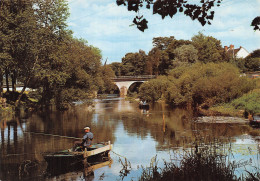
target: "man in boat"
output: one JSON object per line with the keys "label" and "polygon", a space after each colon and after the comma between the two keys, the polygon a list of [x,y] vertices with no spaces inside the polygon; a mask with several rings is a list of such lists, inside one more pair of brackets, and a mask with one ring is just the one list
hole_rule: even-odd
{"label": "man in boat", "polygon": [[91,147],[91,143],[93,139],[93,134],[94,133],[90,132],[90,127],[86,127],[84,128],[85,132],[85,136],[84,134],[83,138],[81,142],[80,141],[76,141],[73,148],[74,151],[78,151],[78,147],[80,147],[80,150],[85,150],[83,149]]}

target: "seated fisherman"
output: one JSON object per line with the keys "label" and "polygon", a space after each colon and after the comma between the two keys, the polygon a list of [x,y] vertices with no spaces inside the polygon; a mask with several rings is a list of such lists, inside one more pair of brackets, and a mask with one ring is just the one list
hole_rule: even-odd
{"label": "seated fisherman", "polygon": [[93,139],[93,134],[94,133],[90,132],[90,128],[89,127],[85,127],[84,129],[86,134],[83,136],[83,140],[81,141],[76,141],[73,148],[74,151],[79,151],[75,149],[77,149],[77,147],[80,147],[83,151],[85,148],[89,148],[91,145],[91,143]]}

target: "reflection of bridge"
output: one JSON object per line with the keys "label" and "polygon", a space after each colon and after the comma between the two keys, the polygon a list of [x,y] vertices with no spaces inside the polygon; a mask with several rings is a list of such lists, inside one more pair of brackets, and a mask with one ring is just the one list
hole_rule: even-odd
{"label": "reflection of bridge", "polygon": [[138,82],[144,82],[149,80],[152,79],[156,78],[156,76],[154,75],[141,75],[139,76],[118,76],[114,78],[112,78],[112,81],[116,84],[120,91],[120,96],[123,97],[127,95],[127,91],[132,84]]}

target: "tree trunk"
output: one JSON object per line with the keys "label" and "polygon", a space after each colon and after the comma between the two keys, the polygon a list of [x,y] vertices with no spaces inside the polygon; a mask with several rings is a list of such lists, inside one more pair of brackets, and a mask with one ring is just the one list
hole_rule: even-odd
{"label": "tree trunk", "polygon": [[9,92],[9,78],[8,80],[9,75],[9,71],[7,70],[5,70],[6,80],[6,84],[7,92]]}
{"label": "tree trunk", "polygon": [[16,83],[17,75],[16,77],[16,72],[14,69],[12,76],[11,74],[12,82],[12,91],[15,92],[16,90]]}
{"label": "tree trunk", "polygon": [[22,96],[24,92],[27,87],[28,84],[30,80],[30,77],[28,77],[24,84],[24,86],[18,97],[18,98],[15,103],[15,108],[17,108],[20,103]]}
{"label": "tree trunk", "polygon": [[33,66],[31,70],[28,74],[28,76],[25,82],[24,81],[24,86],[18,97],[18,98],[15,103],[15,109],[17,109],[20,103],[22,96],[24,92],[27,87],[27,85],[28,85],[31,78],[31,73],[34,71],[35,67],[35,66],[38,60],[38,56],[37,55]]}
{"label": "tree trunk", "polygon": [[1,70],[0,73],[0,97],[3,97],[3,74]]}

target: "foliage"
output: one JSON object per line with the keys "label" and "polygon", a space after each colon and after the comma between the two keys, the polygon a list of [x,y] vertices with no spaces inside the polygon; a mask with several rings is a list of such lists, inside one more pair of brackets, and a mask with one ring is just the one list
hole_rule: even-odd
{"label": "foliage", "polygon": [[116,62],[114,62],[109,65],[114,72],[115,74],[115,76],[121,76],[122,63]]}
{"label": "foliage", "polygon": [[1,78],[4,73],[8,83],[8,76],[12,76],[12,83],[18,80],[24,84],[24,88],[16,99],[16,106],[18,106],[22,97],[26,87],[30,86],[37,90],[41,96],[39,103],[48,105],[52,99],[55,100],[57,106],[64,107],[63,104],[67,104],[72,101],[76,101],[83,98],[94,96],[94,92],[109,84],[107,79],[111,76],[112,70],[110,69],[102,70],[101,65],[101,54],[100,50],[92,46],[88,45],[86,41],[81,39],[79,40],[72,37],[72,32],[68,30],[66,21],[69,15],[69,11],[67,2],[63,0],[52,0],[48,1],[38,0],[32,0],[28,1],[22,0],[15,0],[13,1],[0,1],[0,70]]}
{"label": "foliage", "polygon": [[168,77],[160,77],[156,79],[143,84],[140,88],[140,97],[146,99],[150,101],[156,101],[161,98],[165,98],[168,103],[175,106],[191,106],[189,105],[197,106],[202,104],[206,104],[209,106],[213,105],[217,103],[221,103],[228,102],[246,93],[254,88],[254,82],[250,79],[244,77],[240,77],[238,68],[229,63],[209,63],[205,64],[201,63],[197,63],[187,66],[181,66],[170,71]]}
{"label": "foliage", "polygon": [[214,63],[202,64],[198,63],[191,66],[192,67],[181,68],[182,73],[178,79],[173,78],[171,83],[168,88],[166,93],[168,102],[174,105],[187,105],[191,104],[196,105],[204,103],[211,105],[218,103],[224,102],[228,102],[233,99],[238,97],[252,89],[254,85],[253,82],[243,77],[239,77],[239,70],[231,64],[227,63],[220,63],[216,64]]}
{"label": "foliage", "polygon": [[183,45],[187,45],[191,44],[191,42],[187,40],[177,40],[172,36],[168,37],[157,37],[153,38],[153,44],[154,48],[150,50],[148,54],[148,58],[146,66],[147,73],[151,75],[166,75],[171,68],[173,64],[173,61],[175,57],[175,49]]}
{"label": "foliage", "polygon": [[252,27],[253,25],[254,29],[255,30],[259,30],[260,32],[260,16],[255,17],[252,21],[251,24]]}
{"label": "foliage", "polygon": [[133,22],[141,32],[148,28],[147,24],[148,22],[144,17],[143,19],[143,15],[139,15],[139,11],[142,7],[148,9],[152,8],[153,14],[159,14],[162,18],[163,19],[167,16],[173,17],[178,12],[190,17],[193,20],[198,20],[201,24],[203,26],[206,24],[211,24],[210,20],[213,20],[214,16],[214,12],[212,9],[215,5],[218,6],[221,4],[222,0],[211,0],[205,1],[203,0],[198,3],[194,4],[192,2],[188,3],[188,1],[182,1],[184,0],[179,1],[165,0],[166,1],[148,0],[138,1],[122,0],[118,0],[116,1],[118,6],[122,5],[127,6],[128,10],[129,11],[133,11],[138,12],[138,15],[134,18]]}
{"label": "foliage", "polygon": [[247,69],[247,71],[260,71],[260,58],[251,58],[247,57],[249,58],[245,58],[245,66]]}
{"label": "foliage", "polygon": [[233,101],[230,103],[237,109],[243,109],[252,114],[260,113],[260,103],[259,105],[260,99],[260,89],[256,89],[252,91]]}
{"label": "foliage", "polygon": [[139,52],[135,53],[128,53],[122,58],[121,71],[120,70],[121,75],[128,76],[140,75],[144,75],[145,73],[145,66],[147,58],[147,56],[143,50],[139,50]]}
{"label": "foliage", "polygon": [[156,79],[154,79],[147,82],[145,82],[140,86],[139,91],[139,95],[140,99],[145,100],[149,102],[153,102],[157,101],[161,98],[164,97],[164,93],[167,87],[168,81],[166,76],[160,76]]}
{"label": "foliage", "polygon": [[204,181],[213,180],[227,180],[229,181],[236,180],[234,165],[229,160],[229,156],[216,153],[217,148],[212,145],[208,148],[203,150],[197,151],[195,150],[191,152],[184,152],[183,158],[181,159],[179,164],[175,162],[169,162],[165,161],[164,168],[157,167],[157,162],[151,161],[150,167],[143,169],[142,174],[139,178],[139,180],[146,181],[153,181],[176,180],[185,180],[183,181],[196,180]]}
{"label": "foliage", "polygon": [[192,37],[192,44],[198,51],[198,60],[205,63],[212,62],[218,62],[225,61],[225,56],[226,54],[223,48],[222,48],[220,40],[215,39],[215,38],[210,36],[206,36],[200,32],[199,33],[199,34]]}
{"label": "foliage", "polygon": [[258,50],[255,50],[244,59],[245,63],[245,68],[246,66],[247,71],[259,71],[260,69],[260,49],[256,49]]}
{"label": "foliage", "polygon": [[109,93],[113,92],[118,89],[116,85],[115,85],[111,79],[115,77],[115,73],[112,69],[110,65],[105,65],[101,67],[101,71],[102,83],[99,87],[99,93]]}
{"label": "foliage", "polygon": [[[189,63],[187,64],[196,63],[194,62],[198,61],[198,52],[194,47],[193,45],[184,45],[180,47],[175,49],[174,53],[175,53],[174,65],[175,64],[181,64],[185,63],[183,64]],[[175,67],[177,67],[176,65]]]}

